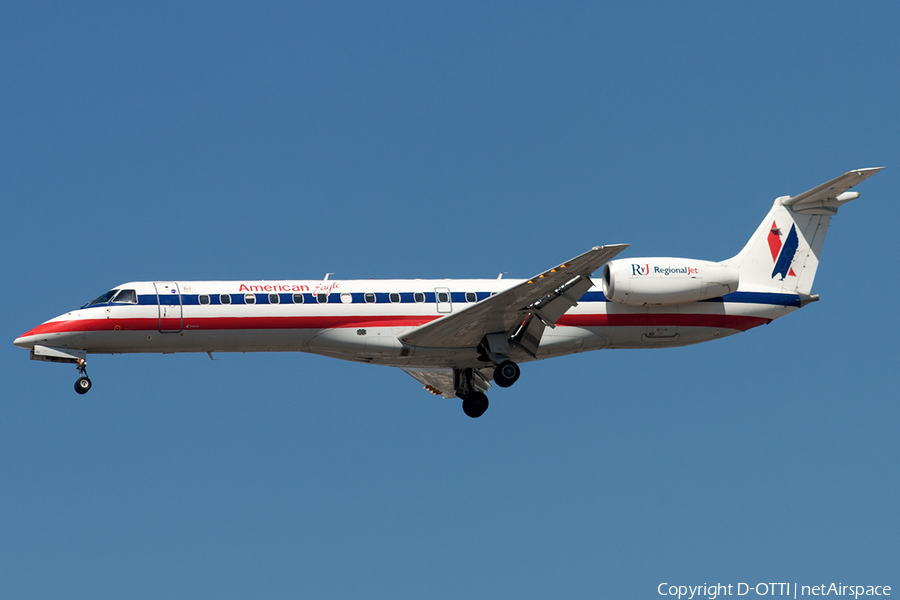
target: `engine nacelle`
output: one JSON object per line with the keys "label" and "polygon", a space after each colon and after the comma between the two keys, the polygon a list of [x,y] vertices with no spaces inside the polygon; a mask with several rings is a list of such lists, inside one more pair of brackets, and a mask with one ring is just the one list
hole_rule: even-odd
{"label": "engine nacelle", "polygon": [[739,281],[738,269],[733,266],[707,261],[663,257],[626,259],[611,261],[604,266],[602,290],[608,300],[632,306],[665,305],[692,302],[718,297],[737,290]]}

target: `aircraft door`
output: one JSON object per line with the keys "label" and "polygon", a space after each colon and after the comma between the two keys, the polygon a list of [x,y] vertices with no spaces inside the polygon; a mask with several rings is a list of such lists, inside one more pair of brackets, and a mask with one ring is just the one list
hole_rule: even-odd
{"label": "aircraft door", "polygon": [[448,313],[452,312],[452,305],[450,292],[449,288],[442,287],[438,288],[435,288],[435,296],[437,311],[439,313]]}
{"label": "aircraft door", "polygon": [[174,333],[181,332],[183,327],[183,318],[181,294],[177,282],[154,282],[158,302],[159,320],[159,333]]}

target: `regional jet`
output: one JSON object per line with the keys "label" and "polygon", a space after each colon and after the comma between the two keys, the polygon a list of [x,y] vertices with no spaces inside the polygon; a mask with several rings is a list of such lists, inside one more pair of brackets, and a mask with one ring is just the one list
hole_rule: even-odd
{"label": "regional jet", "polygon": [[[509,388],[520,378],[520,363],[599,349],[676,347],[718,339],[765,324],[819,299],[811,291],[827,229],[839,207],[860,195],[849,190],[882,168],[853,170],[798,195],[779,197],[743,249],[732,258],[718,262],[670,257],[616,258],[628,245],[601,245],[525,280],[498,279],[432,280],[328,280],[128,282],[117,286],[84,305],[35,327],[13,341],[35,360],[76,364],[79,375],[74,388],[81,395],[92,389],[86,368],[87,354],[151,353],[218,352],[307,352],[351,361],[399,367],[438,396],[461,399],[465,415],[479,418],[488,408],[487,392],[493,385]],[[599,283],[590,278],[599,270]]]}

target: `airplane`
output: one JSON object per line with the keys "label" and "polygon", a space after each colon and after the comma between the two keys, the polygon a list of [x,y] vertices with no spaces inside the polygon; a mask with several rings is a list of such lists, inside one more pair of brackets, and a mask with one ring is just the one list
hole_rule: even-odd
{"label": "airplane", "polygon": [[[14,345],[30,350],[30,359],[75,364],[79,374],[74,389],[83,395],[93,387],[86,370],[87,354],[206,352],[263,352],[296,351],[379,365],[398,366],[435,395],[461,399],[464,414],[477,419],[489,408],[487,393],[493,384],[506,389],[520,378],[520,363],[600,349],[677,347],[718,339],[761,326],[819,299],[811,290],[827,229],[839,207],[860,195],[848,190],[883,168],[856,169],[798,195],[779,197],[739,254],[719,262],[671,257],[615,258],[628,244],[601,245],[526,280],[497,279],[429,280],[320,280],[236,281],[165,281],[131,282],[117,286],[79,308],[44,322],[14,340]],[[590,278],[602,266],[599,284]]]}

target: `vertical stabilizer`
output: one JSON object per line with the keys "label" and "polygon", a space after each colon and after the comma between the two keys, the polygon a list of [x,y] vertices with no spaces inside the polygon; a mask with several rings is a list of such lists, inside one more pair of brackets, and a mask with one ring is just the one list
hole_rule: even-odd
{"label": "vertical stabilizer", "polygon": [[786,196],[776,199],[771,209],[741,252],[727,262],[738,267],[740,275],[740,289],[748,291],[779,291],[785,293],[810,294],[830,221],[840,206],[859,197],[858,192],[847,192],[851,188],[882,169],[870,168],[852,171],[796,196],[790,197]]}

